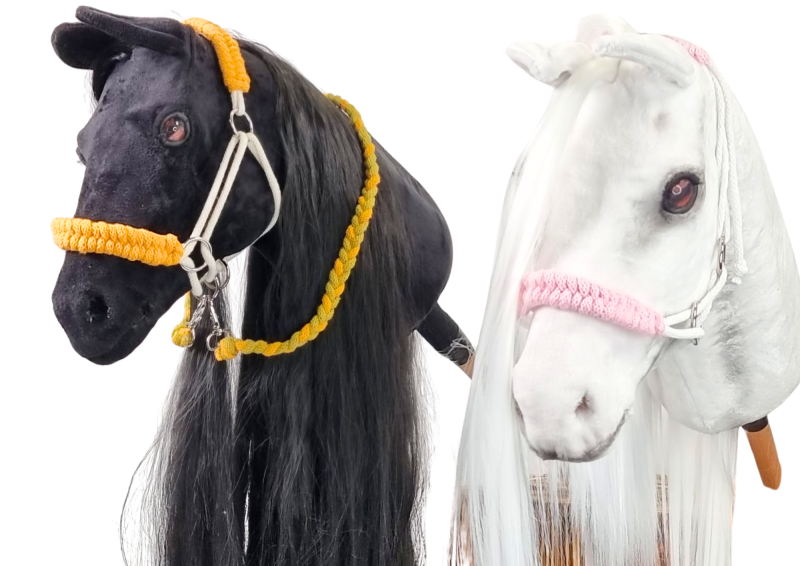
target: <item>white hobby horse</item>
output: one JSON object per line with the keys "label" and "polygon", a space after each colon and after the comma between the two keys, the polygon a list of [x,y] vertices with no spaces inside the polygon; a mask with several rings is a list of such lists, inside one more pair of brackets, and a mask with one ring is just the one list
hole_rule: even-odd
{"label": "white hobby horse", "polygon": [[469,557],[476,566],[533,566],[568,542],[586,566],[722,566],[730,564],[730,540],[738,427],[761,420],[787,398],[800,381],[800,281],[789,240],[758,143],[737,101],[705,51],[674,37],[638,33],[618,17],[596,16],[582,20],[576,41],[551,44],[514,43],[508,55],[534,78],[554,87],[553,97],[533,137],[519,159],[507,189],[494,268],[459,454],[453,556],[463,558],[467,536]]}

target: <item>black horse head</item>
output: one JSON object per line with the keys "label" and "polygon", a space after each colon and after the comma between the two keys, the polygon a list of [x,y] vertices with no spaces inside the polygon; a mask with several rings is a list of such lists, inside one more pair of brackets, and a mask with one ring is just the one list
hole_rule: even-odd
{"label": "black horse head", "polygon": [[[85,128],[79,133],[77,151],[86,171],[75,217],[125,224],[163,234],[175,234],[182,242],[188,238],[203,206],[232,132],[229,122],[231,104],[212,45],[189,27],[171,19],[121,17],[81,6],[76,13],[81,23],[65,23],[56,28],[51,39],[57,55],[70,66],[92,70],[92,89],[98,105]],[[54,311],[77,352],[95,363],[110,364],[130,354],[142,341],[159,318],[190,286],[181,267],[155,267],[110,256],[68,252],[53,294]],[[248,247],[265,230],[275,208],[267,182],[254,157],[246,156],[211,242],[217,257],[223,257]],[[260,103],[249,108],[257,133],[280,180],[282,170],[274,121],[274,84],[262,65],[251,65],[252,55],[244,52]]]}
{"label": "black horse head", "polygon": [[[336,316],[314,342],[282,357],[244,356],[240,364],[217,363],[200,339],[185,354],[145,476],[144,534],[137,540],[155,554],[156,564],[315,566],[408,566],[416,563],[425,449],[411,334],[414,328],[448,351],[461,332],[435,305],[449,275],[453,252],[449,232],[440,211],[421,185],[375,141],[381,193]],[[58,26],[52,39],[57,53],[67,64],[92,71],[97,108],[77,142],[87,170],[76,216],[172,234],[185,243],[199,217],[232,134],[228,120],[232,105],[212,45],[189,27],[172,20],[124,18],[81,7],[77,23]],[[248,255],[242,336],[273,341],[287,339],[315,314],[364,184],[364,151],[349,117],[285,61],[258,44],[239,41],[252,86],[245,98],[250,118],[282,188],[280,218],[274,230],[254,243]],[[78,352],[96,363],[112,363],[133,351],[169,306],[190,288],[181,267],[154,267],[113,256],[68,252],[54,295],[55,312]],[[224,257],[250,246],[270,223],[276,206],[258,161],[247,153],[211,240],[215,257]]]}

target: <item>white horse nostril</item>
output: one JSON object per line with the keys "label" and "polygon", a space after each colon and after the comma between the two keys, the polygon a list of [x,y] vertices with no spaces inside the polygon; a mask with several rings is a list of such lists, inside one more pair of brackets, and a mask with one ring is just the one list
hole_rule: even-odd
{"label": "white horse nostril", "polygon": [[579,417],[587,417],[593,412],[588,393],[581,398],[581,399],[575,409],[575,414]]}

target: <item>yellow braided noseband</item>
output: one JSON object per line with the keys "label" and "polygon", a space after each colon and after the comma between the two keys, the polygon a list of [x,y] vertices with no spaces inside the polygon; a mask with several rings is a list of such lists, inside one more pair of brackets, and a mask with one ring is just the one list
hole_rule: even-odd
{"label": "yellow braided noseband", "polygon": [[[358,254],[372,215],[380,179],[375,147],[359,113],[349,102],[335,95],[327,96],[349,115],[362,145],[366,178],[355,212],[346,231],[342,246],[330,272],[320,304],[311,320],[287,340],[279,342],[267,342],[262,340],[238,339],[230,335],[222,339],[215,351],[216,360],[231,360],[239,354],[259,354],[268,357],[289,353],[314,340],[327,326],[333,317],[336,308],[345,289],[345,284],[356,264]],[[191,317],[190,298],[187,293],[184,319],[173,331],[173,342],[181,346],[187,346],[191,340],[191,332],[187,325]]]}
{"label": "yellow braided noseband", "polygon": [[116,256],[133,261],[139,261],[152,266],[172,266],[178,264],[183,254],[183,247],[177,237],[171,234],[160,235],[144,229],[136,228],[122,224],[111,224],[101,221],[97,222],[86,219],[74,218],[57,218],[52,221],[51,226],[55,244],[63,250],[84,253],[96,253]]}

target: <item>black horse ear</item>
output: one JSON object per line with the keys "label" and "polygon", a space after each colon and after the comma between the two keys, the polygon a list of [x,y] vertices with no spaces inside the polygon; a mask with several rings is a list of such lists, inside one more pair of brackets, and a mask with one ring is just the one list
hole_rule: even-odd
{"label": "black horse ear", "polygon": [[77,19],[131,47],[143,47],[166,54],[179,55],[185,51],[185,27],[177,20],[166,18],[135,18],[115,15],[89,7],[82,6],[77,9],[76,14]]}
{"label": "black horse ear", "polygon": [[70,66],[82,69],[95,69],[101,64],[116,56],[131,52],[133,47],[142,47],[169,54],[178,55],[185,52],[186,29],[179,21],[167,18],[132,18],[110,14],[99,10],[82,6],[77,9],[76,16],[82,23],[64,23],[55,28],[51,39],[55,52],[63,62]]}
{"label": "black horse ear", "polygon": [[65,64],[78,69],[94,70],[101,63],[123,54],[130,53],[131,47],[124,44],[118,40],[99,30],[83,23],[62,23],[54,29],[51,39],[52,45],[57,55]]}
{"label": "black horse ear", "polygon": [[78,7],[75,17],[83,23],[65,23],[56,27],[51,38],[52,45],[59,58],[69,66],[93,71],[92,86],[95,98],[99,98],[106,80],[120,56],[130,54],[134,47],[142,47],[168,54],[179,55],[187,51],[186,40],[189,29],[176,20],[165,18],[134,18],[114,15],[88,7]]}

